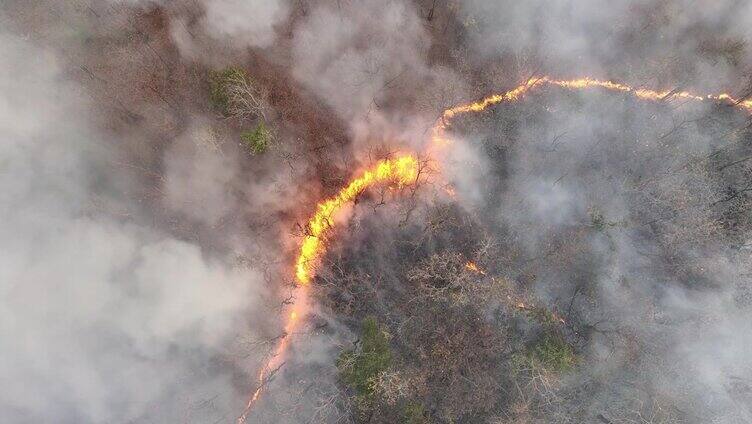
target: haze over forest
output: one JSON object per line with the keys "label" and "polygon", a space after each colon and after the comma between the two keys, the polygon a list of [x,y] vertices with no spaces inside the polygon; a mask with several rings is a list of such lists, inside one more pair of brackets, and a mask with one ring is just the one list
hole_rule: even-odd
{"label": "haze over forest", "polygon": [[752,424],[752,23],[752,1],[725,0],[1,0],[0,13],[0,423],[145,423],[475,424],[594,423],[607,424]]}

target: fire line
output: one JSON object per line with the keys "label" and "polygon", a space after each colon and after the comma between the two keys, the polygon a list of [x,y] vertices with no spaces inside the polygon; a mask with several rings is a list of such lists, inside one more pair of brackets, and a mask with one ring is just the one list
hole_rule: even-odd
{"label": "fire line", "polygon": [[419,160],[411,155],[403,155],[392,159],[381,160],[352,180],[334,196],[319,203],[314,214],[307,223],[305,236],[296,261],[295,270],[297,285],[295,292],[296,301],[292,304],[290,313],[286,322],[283,335],[273,354],[258,374],[258,386],[252,395],[244,411],[238,419],[239,424],[245,423],[248,415],[257,401],[267,381],[278,368],[283,365],[283,357],[288,347],[290,335],[295,331],[303,314],[309,286],[315,272],[316,267],[325,253],[330,234],[336,224],[334,217],[343,207],[356,199],[359,195],[372,186],[388,184],[397,188],[401,188],[414,184],[419,176]]}
{"label": "fire line", "polygon": [[[326,250],[331,232],[335,226],[334,215],[370,187],[382,184],[391,184],[401,188],[415,183],[419,175],[419,161],[414,155],[403,155],[395,158],[380,161],[349,182],[338,194],[317,204],[314,214],[307,223],[305,235],[295,262],[295,274],[297,283],[296,298],[286,321],[283,335],[272,356],[259,373],[258,378],[259,384],[238,420],[239,424],[244,423],[263,390],[268,378],[284,363],[282,359],[289,344],[289,337],[298,326],[303,314],[309,286],[317,267]],[[725,104],[752,114],[752,99],[736,98],[727,93],[703,95],[695,94],[688,91],[664,90],[660,91],[635,87],[620,83],[588,77],[566,80],[556,79],[546,76],[532,78],[512,89],[503,93],[493,94],[475,102],[454,106],[443,111],[441,118],[431,130],[431,143],[427,149],[429,157],[451,141],[446,132],[452,119],[459,115],[481,112],[501,103],[512,103],[520,100],[532,90],[546,85],[571,90],[600,89],[629,95],[641,100],[658,101],[685,100]],[[473,272],[486,273],[469,261],[465,266]],[[528,305],[519,302],[517,309],[529,309]],[[557,316],[557,320],[563,323],[563,319]]]}
{"label": "fire line", "polygon": [[359,177],[354,179],[340,191],[338,195],[319,203],[313,216],[309,221],[306,229],[308,233],[304,238],[296,264],[296,279],[303,287],[309,284],[314,272],[316,264],[324,252],[328,233],[334,226],[333,215],[346,204],[352,201],[367,188],[376,184],[391,183],[401,187],[414,183],[418,176],[418,161],[414,156],[407,155],[391,159],[382,160],[372,168],[367,170]]}

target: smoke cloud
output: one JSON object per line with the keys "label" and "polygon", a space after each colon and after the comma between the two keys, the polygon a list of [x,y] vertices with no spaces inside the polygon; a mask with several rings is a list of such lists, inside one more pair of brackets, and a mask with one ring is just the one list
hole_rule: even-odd
{"label": "smoke cloud", "polygon": [[228,40],[238,45],[245,46],[268,47],[276,40],[275,26],[285,21],[289,12],[290,6],[286,0],[274,0],[270,1],[260,0],[251,1],[235,0],[209,0],[204,2],[205,14],[203,21],[206,31],[213,36],[223,40]]}
{"label": "smoke cloud", "polygon": [[[264,293],[263,278],[258,272],[232,266],[221,256],[208,254],[194,243],[177,239],[150,225],[145,211],[124,194],[134,183],[129,173],[119,168],[113,140],[91,128],[84,118],[92,106],[75,83],[68,82],[56,54],[9,34],[0,37],[0,88],[0,122],[2,169],[0,178],[1,206],[0,325],[0,336],[4,340],[0,376],[4,389],[0,399],[1,415],[9,422],[118,422],[146,420],[173,422],[185,418],[199,422],[238,406],[239,394],[232,391],[234,377],[244,372],[224,366],[235,338],[252,334],[248,317],[259,308],[259,297]],[[198,187],[204,203],[226,203],[214,187],[221,187],[227,175],[207,176],[206,168],[221,169],[221,165],[204,160],[185,173],[196,178],[198,166],[204,187]],[[170,178],[185,180],[180,154],[171,154]],[[201,218],[213,221],[218,213],[205,211]],[[186,199],[174,193],[185,189],[169,187],[171,198]],[[213,398],[211,408],[201,404]]]}

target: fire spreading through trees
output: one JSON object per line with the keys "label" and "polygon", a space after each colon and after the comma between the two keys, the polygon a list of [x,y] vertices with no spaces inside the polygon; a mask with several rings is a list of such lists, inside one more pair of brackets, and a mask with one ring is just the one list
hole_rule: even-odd
{"label": "fire spreading through trees", "polygon": [[[327,249],[332,231],[336,224],[334,218],[343,207],[356,200],[359,195],[371,187],[387,185],[398,189],[414,185],[420,176],[420,162],[416,155],[402,154],[389,159],[382,160],[359,174],[334,196],[319,203],[306,226],[306,232],[295,263],[296,288],[295,301],[290,307],[284,327],[284,332],[272,355],[258,374],[258,386],[253,393],[244,411],[238,419],[239,424],[244,423],[268,382],[277,370],[281,368],[291,335],[305,316],[309,286],[316,272],[316,268]],[[447,133],[452,118],[465,114],[483,111],[490,107],[501,103],[518,101],[533,89],[547,85],[572,90],[596,88],[629,95],[641,100],[654,101],[667,101],[682,100],[719,103],[752,113],[752,100],[734,97],[725,93],[714,95],[699,95],[685,91],[673,90],[657,91],[588,77],[568,80],[559,80],[543,76],[534,78],[504,93],[491,95],[476,102],[456,106],[445,110],[442,117],[432,129],[431,140],[427,152],[430,157],[451,141]],[[466,269],[481,275],[486,275],[474,262],[467,262]],[[529,309],[528,305],[518,302],[517,309]],[[556,318],[563,323],[564,319]]]}
{"label": "fire spreading through trees", "polygon": [[353,201],[365,190],[375,185],[388,184],[399,189],[414,184],[419,176],[419,160],[411,155],[404,155],[391,159],[385,159],[365,171],[358,177],[354,179],[335,196],[319,203],[314,214],[307,224],[306,235],[300,248],[296,263],[295,274],[298,285],[295,294],[296,302],[291,306],[285,326],[282,338],[270,359],[260,372],[258,377],[259,385],[251,397],[244,412],[239,419],[239,423],[245,422],[248,414],[258,399],[267,380],[283,364],[282,360],[289,341],[289,336],[296,328],[306,306],[307,289],[314,275],[316,266],[326,250],[329,236],[335,225],[334,216],[346,205]]}

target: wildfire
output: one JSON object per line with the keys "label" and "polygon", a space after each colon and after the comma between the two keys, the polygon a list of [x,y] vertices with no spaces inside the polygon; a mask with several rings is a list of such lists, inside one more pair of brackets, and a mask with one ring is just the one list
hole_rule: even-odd
{"label": "wildfire", "polygon": [[307,234],[304,239],[296,263],[296,277],[299,283],[304,286],[309,284],[318,261],[324,252],[327,234],[334,226],[333,215],[346,204],[352,201],[367,188],[373,185],[387,183],[394,184],[401,188],[415,182],[418,176],[419,167],[417,158],[408,155],[399,157],[395,159],[386,159],[379,162],[372,168],[367,170],[359,177],[354,179],[335,196],[319,203],[316,208],[316,212],[307,224]]}
{"label": "wildfire", "polygon": [[[666,90],[662,91],[633,87],[625,84],[617,83],[607,80],[601,80],[588,77],[568,80],[559,80],[546,76],[532,78],[513,89],[501,94],[494,94],[475,102],[457,106],[445,110],[442,115],[445,120],[460,114],[483,111],[489,107],[504,102],[514,102],[520,99],[529,91],[537,87],[544,85],[556,86],[568,89],[577,90],[592,88],[598,88],[630,94],[637,98],[644,100],[659,101],[677,99],[684,99],[698,101],[717,101],[739,108],[752,114],[752,100],[746,99],[737,99],[726,93],[715,95],[700,95],[685,91]],[[445,129],[445,123],[440,123],[436,128],[441,130]]]}
{"label": "wildfire", "polygon": [[237,420],[238,424],[245,423],[248,415],[260,396],[265,386],[266,380],[284,364],[282,360],[285,352],[289,343],[289,337],[298,325],[298,316],[305,304],[303,299],[308,292],[303,288],[299,288],[298,293],[298,299],[293,305],[285,325],[284,332],[273,354],[259,373],[257,378],[258,382],[258,386],[247,403],[246,407],[241,415]]}
{"label": "wildfire", "polygon": [[[352,180],[336,195],[319,203],[306,226],[307,233],[301,245],[295,265],[295,274],[298,285],[296,292],[296,301],[293,305],[285,325],[284,333],[271,358],[259,373],[259,386],[254,392],[238,422],[242,424],[260,395],[268,378],[284,363],[282,359],[289,343],[288,336],[294,332],[304,311],[308,286],[315,273],[316,266],[326,251],[329,235],[335,224],[334,215],[369,187],[380,184],[390,184],[399,188],[415,183],[419,174],[419,163],[415,156],[407,155],[381,161]],[[725,93],[714,95],[699,95],[687,91],[669,90],[660,91],[634,87],[624,84],[587,77],[568,80],[559,80],[546,76],[532,78],[507,92],[491,95],[478,101],[452,107],[442,112],[442,118],[431,129],[431,142],[427,149],[428,156],[435,158],[442,154],[442,148],[450,144],[452,139],[446,134],[451,119],[458,115],[481,111],[503,102],[516,102],[532,90],[543,85],[555,86],[571,90],[597,88],[628,94],[642,100],[657,101],[682,100],[719,102],[752,113],[752,100],[737,98]],[[509,301],[519,310],[531,310],[536,307],[509,297]],[[486,272],[469,260],[465,265],[468,270],[484,276]],[[566,320],[552,312],[552,318],[563,324]],[[448,185],[444,189],[450,196],[454,196],[454,189]]]}
{"label": "wildfire", "polygon": [[479,112],[484,110],[491,106],[498,104],[505,101],[509,102],[513,102],[518,100],[528,91],[533,88],[546,82],[551,81],[546,77],[541,78],[532,78],[525,83],[511,90],[501,94],[493,94],[477,102],[456,106],[445,110],[442,115],[444,119],[449,119],[458,114],[462,114],[472,112]]}
{"label": "wildfire", "polygon": [[467,261],[465,265],[465,268],[477,274],[484,275],[486,275],[486,272],[478,267],[477,264],[471,261]]}
{"label": "wildfire", "polygon": [[415,183],[419,175],[419,161],[415,156],[406,155],[391,159],[387,159],[377,162],[373,167],[366,170],[358,177],[354,179],[335,196],[319,203],[314,214],[307,223],[307,233],[300,248],[296,262],[295,273],[298,284],[296,291],[296,301],[292,304],[290,313],[286,322],[283,335],[272,356],[259,373],[258,378],[258,387],[253,393],[244,411],[238,419],[239,424],[246,422],[247,417],[263,390],[267,379],[284,363],[282,359],[289,343],[289,336],[297,328],[300,316],[302,316],[310,282],[315,272],[316,265],[326,251],[328,235],[335,225],[334,215],[350,202],[355,200],[364,190],[375,185],[388,184],[401,188]]}

